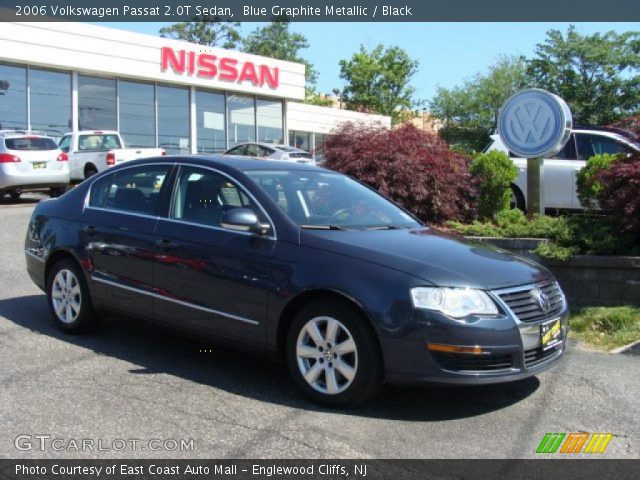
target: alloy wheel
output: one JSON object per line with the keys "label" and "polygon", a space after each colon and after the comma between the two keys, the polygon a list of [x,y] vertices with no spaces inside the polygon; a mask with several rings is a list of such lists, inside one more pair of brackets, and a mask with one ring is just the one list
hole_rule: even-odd
{"label": "alloy wheel", "polygon": [[335,395],[345,391],[352,383],[356,376],[358,365],[358,356],[357,347],[352,335],[344,324],[334,318],[326,316],[319,316],[308,321],[300,331],[296,344],[296,356],[298,367],[305,380],[312,388],[321,393],[331,395]]}
{"label": "alloy wheel", "polygon": [[77,319],[80,312],[82,299],[80,285],[78,279],[72,271],[67,269],[62,269],[55,275],[51,289],[51,300],[54,311],[58,319],[65,324],[73,323]]}

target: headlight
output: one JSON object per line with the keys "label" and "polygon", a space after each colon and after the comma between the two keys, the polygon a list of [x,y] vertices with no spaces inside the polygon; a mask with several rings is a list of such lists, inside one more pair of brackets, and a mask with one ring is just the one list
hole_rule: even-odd
{"label": "headlight", "polygon": [[416,287],[411,290],[411,296],[414,307],[419,309],[434,310],[439,311],[450,317],[457,318],[465,317],[472,314],[483,315],[496,315],[498,312],[496,305],[486,293],[480,290],[465,288]]}

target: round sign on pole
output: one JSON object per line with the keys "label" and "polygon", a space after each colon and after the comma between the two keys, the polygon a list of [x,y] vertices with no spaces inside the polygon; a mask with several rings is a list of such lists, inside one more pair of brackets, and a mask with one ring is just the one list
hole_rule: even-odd
{"label": "round sign on pole", "polygon": [[505,146],[516,156],[526,158],[538,158],[551,157],[560,151],[570,138],[572,126],[572,116],[569,108],[563,99],[554,94],[542,89],[527,89],[518,92],[510,97],[503,106],[499,114],[498,123],[498,133]]}

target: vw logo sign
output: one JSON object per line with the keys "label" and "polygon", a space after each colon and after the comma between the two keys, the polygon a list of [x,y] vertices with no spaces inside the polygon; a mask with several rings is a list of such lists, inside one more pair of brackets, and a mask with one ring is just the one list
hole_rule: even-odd
{"label": "vw logo sign", "polygon": [[551,308],[551,303],[549,298],[547,294],[540,289],[536,288],[530,293],[534,301],[539,307],[543,312],[547,312]]}
{"label": "vw logo sign", "polygon": [[551,157],[562,149],[570,137],[572,125],[572,117],[569,107],[560,97],[545,90],[539,89],[527,89],[516,93],[507,100],[501,109],[498,120],[498,133],[505,146],[516,156],[526,158]]}

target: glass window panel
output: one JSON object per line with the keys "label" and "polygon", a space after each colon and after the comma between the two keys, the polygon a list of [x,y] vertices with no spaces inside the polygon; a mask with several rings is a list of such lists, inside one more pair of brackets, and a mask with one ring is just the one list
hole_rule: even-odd
{"label": "glass window panel", "polygon": [[124,140],[125,145],[133,147],[155,147],[155,118],[154,95],[154,85],[143,83],[124,81],[119,81],[118,86],[120,125],[120,133]]}
{"label": "glass window panel", "polygon": [[227,99],[229,138],[229,145],[232,146],[239,143],[255,141],[255,112],[254,99],[252,96],[232,95],[228,95]]}
{"label": "glass window panel", "polygon": [[183,88],[179,88],[163,86],[158,86],[157,90],[158,100],[158,136],[159,146],[165,149],[168,154],[190,154],[190,149],[189,96],[189,90]]}
{"label": "glass window panel", "polygon": [[26,80],[26,68],[0,64],[0,129],[27,129],[27,124]]}
{"label": "glass window panel", "polygon": [[208,154],[226,151],[225,125],[224,94],[197,90],[196,94],[197,142],[197,149],[199,154]]}
{"label": "glass window panel", "polygon": [[111,79],[79,75],[78,78],[78,94],[79,126],[80,130],[94,130],[98,129],[109,130],[115,130],[117,127],[116,112],[116,83],[115,79]]}
{"label": "glass window panel", "polygon": [[29,73],[31,122],[31,129],[42,131],[54,137],[59,138],[72,129],[71,116],[71,73],[34,69],[30,69]]}
{"label": "glass window panel", "polygon": [[258,136],[258,141],[278,144],[282,144],[284,139],[283,134],[283,118],[282,101],[278,100],[262,99],[257,99],[257,114]]}
{"label": "glass window panel", "polygon": [[310,132],[289,131],[289,145],[306,151],[310,150]]}
{"label": "glass window panel", "polygon": [[102,180],[96,183],[91,194],[90,205],[101,207],[104,197],[104,208],[151,215],[155,213],[157,200],[168,170],[169,166],[145,166],[139,168],[129,169],[119,172],[114,176],[108,176],[113,180],[106,184]]}

